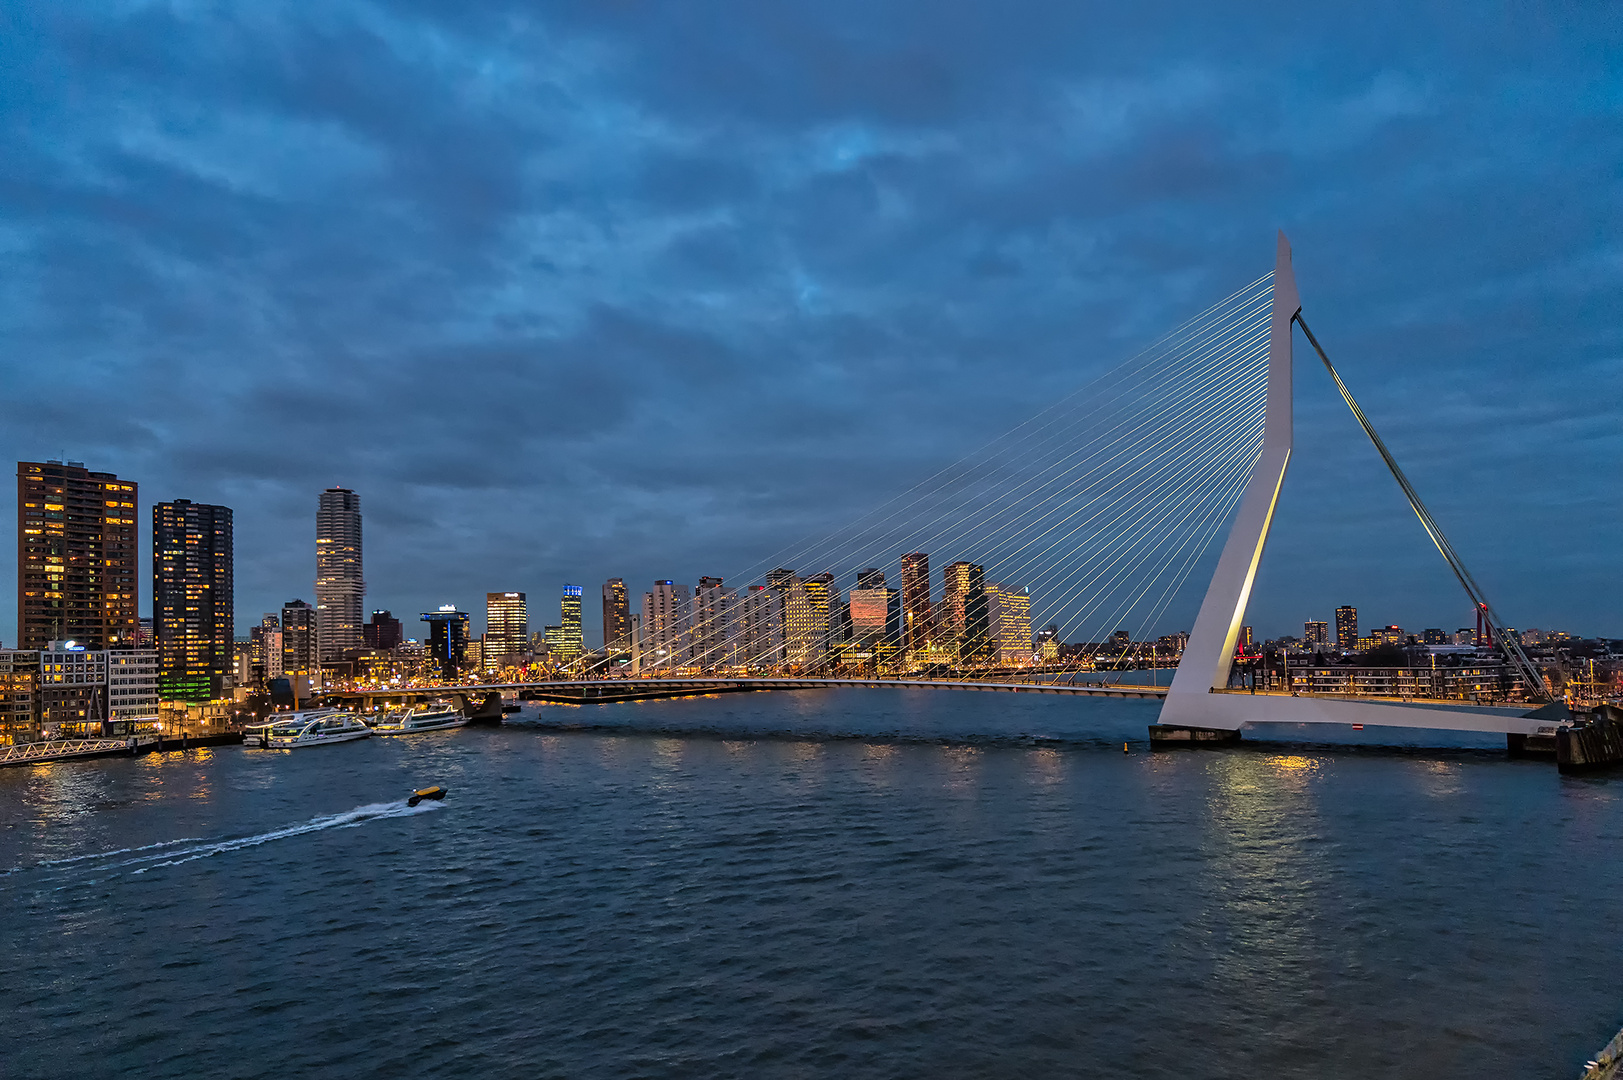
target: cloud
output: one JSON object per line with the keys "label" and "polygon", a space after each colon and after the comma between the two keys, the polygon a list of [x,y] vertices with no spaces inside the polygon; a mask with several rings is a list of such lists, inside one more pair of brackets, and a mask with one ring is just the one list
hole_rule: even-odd
{"label": "cloud", "polygon": [[[1096,9],[1026,0],[984,8],[827,4],[635,3],[70,4],[7,16],[0,101],[0,324],[14,458],[65,456],[141,480],[144,498],[220,501],[237,508],[239,624],[310,588],[315,493],[337,481],[362,492],[371,603],[407,612],[514,587],[548,598],[558,584],[724,573],[850,518],[1003,430],[1268,268],[1275,226],[1291,232],[1309,319],[1491,590],[1517,621],[1620,634],[1615,564],[1620,252],[1618,28],[1599,10],[1489,17],[1458,4],[1221,10],[1170,2]],[[1273,633],[1349,600],[1405,625],[1446,623],[1461,602],[1347,419],[1303,363],[1302,446],[1252,616]],[[1553,581],[1527,553],[1560,550]]]}

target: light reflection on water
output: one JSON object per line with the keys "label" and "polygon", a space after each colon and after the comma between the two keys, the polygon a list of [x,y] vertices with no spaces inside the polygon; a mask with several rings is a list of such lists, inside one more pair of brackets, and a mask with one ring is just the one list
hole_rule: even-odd
{"label": "light reflection on water", "polygon": [[[1474,751],[1388,753],[1291,746],[1149,753],[1141,744],[1147,711],[1122,702],[1091,710],[1062,698],[937,697],[861,692],[576,709],[568,733],[521,725],[272,755],[232,750],[0,772],[0,900],[8,911],[9,1075],[705,1076],[1248,1076],[1324,1078],[1548,1074],[1577,1066],[1612,1034],[1620,995],[1605,957],[1623,947],[1623,872],[1611,855],[1623,816],[1614,781],[1564,781],[1550,768]],[[106,857],[47,867],[43,862],[181,839],[204,857],[135,874]],[[372,811],[431,781],[452,791],[433,814]]]}

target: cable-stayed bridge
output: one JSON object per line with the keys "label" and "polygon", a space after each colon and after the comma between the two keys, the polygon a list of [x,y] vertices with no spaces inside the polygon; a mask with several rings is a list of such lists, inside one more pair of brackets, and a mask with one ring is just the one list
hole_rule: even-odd
{"label": "cable-stayed bridge", "polygon": [[[792,546],[739,573],[689,585],[664,580],[645,596],[628,634],[554,679],[522,683],[541,698],[586,701],[838,685],[918,687],[1161,698],[1158,739],[1233,738],[1246,723],[1320,723],[1486,731],[1518,736],[1551,732],[1566,715],[1444,535],[1302,318],[1288,243],[1280,234],[1274,269],[1208,308],[1138,354],[956,463],[841,528]],[[1243,672],[1235,666],[1246,610],[1293,452],[1293,348],[1297,326],[1319,357],[1498,648],[1497,658],[1460,670],[1396,676],[1375,687],[1346,680],[1327,693],[1305,668]],[[1177,664],[1168,687],[1143,674]]]}

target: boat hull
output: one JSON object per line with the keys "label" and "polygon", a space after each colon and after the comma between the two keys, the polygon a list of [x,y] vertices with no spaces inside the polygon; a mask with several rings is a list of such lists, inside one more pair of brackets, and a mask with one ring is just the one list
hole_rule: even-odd
{"label": "boat hull", "polygon": [[336,732],[331,734],[303,735],[292,737],[269,736],[261,744],[271,749],[296,749],[335,744],[369,738],[374,733],[370,730]]}

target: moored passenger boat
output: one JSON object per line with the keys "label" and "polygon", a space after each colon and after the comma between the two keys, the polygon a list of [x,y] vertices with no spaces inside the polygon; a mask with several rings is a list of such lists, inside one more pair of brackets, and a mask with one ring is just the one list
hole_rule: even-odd
{"label": "moored passenger boat", "polygon": [[425,707],[390,714],[381,721],[373,725],[373,733],[383,736],[406,735],[459,728],[467,725],[468,720],[454,704],[446,701],[439,701]]}
{"label": "moored passenger boat", "polygon": [[349,713],[324,710],[315,714],[295,713],[277,721],[261,732],[258,745],[265,748],[290,749],[339,743],[370,737],[374,732],[358,717]]}

